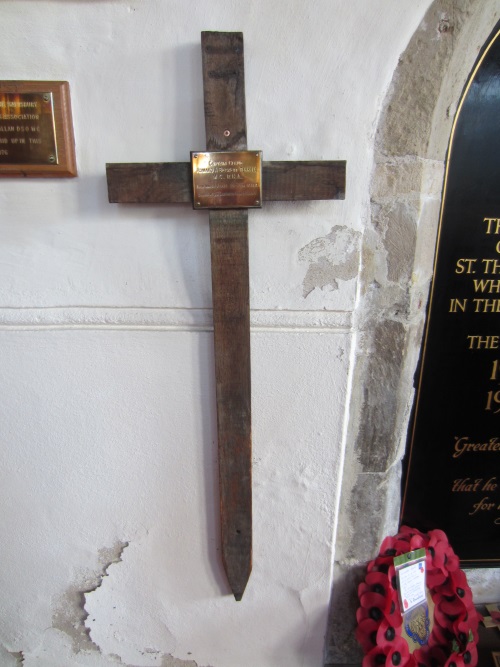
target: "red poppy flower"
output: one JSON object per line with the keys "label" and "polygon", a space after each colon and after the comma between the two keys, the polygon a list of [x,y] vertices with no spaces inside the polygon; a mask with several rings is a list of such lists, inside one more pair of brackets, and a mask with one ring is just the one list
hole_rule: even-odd
{"label": "red poppy flower", "polygon": [[396,645],[389,648],[384,648],[377,646],[366,654],[362,662],[362,667],[380,667],[381,664],[387,667],[414,667],[415,664],[409,652],[408,644],[400,638]]}
{"label": "red poppy flower", "polygon": [[462,653],[464,664],[468,667],[472,665],[477,665],[478,660],[477,643],[477,637],[475,641],[471,642],[467,645],[465,649]]}
{"label": "red poppy flower", "polygon": [[379,557],[383,554],[389,549],[395,548],[394,547],[395,542],[398,538],[398,536],[388,536],[383,539],[380,549],[379,556]]}
{"label": "red poppy flower", "polygon": [[360,596],[367,592],[375,592],[387,597],[389,594],[389,583],[386,575],[377,571],[372,571],[367,574],[365,581],[360,584],[358,588],[358,595]]}
{"label": "red poppy flower", "polygon": [[434,613],[434,619],[441,627],[451,631],[453,630],[453,625],[455,621],[464,621],[467,617],[467,611],[465,607],[459,603],[448,603],[445,599],[441,599],[435,606]]}
{"label": "red poppy flower", "polygon": [[413,550],[427,547],[429,542],[429,537],[425,534],[415,529],[403,526],[400,532],[409,543],[409,549],[406,551]]}
{"label": "red poppy flower", "polygon": [[371,618],[365,618],[359,621],[355,631],[355,635],[357,640],[361,645],[365,653],[367,653],[377,645],[377,631],[379,627],[379,623]]}
{"label": "red poppy flower", "polygon": [[476,642],[478,641],[478,630],[479,620],[477,614],[469,614],[467,618],[456,621],[453,625],[453,632],[462,646],[471,641],[470,637],[472,633],[472,640]]}
{"label": "red poppy flower", "polygon": [[400,666],[400,667],[413,665],[414,662],[409,650],[407,642],[403,638],[399,638],[390,649],[387,655],[386,665],[391,666]]}
{"label": "red poppy flower", "polygon": [[397,592],[391,588],[391,595],[389,603],[384,612],[384,616],[388,623],[395,627],[400,627],[402,624],[402,616]]}
{"label": "red poppy flower", "polygon": [[428,543],[428,539],[423,535],[419,533],[416,533],[411,536],[410,543],[410,550],[414,550],[426,547]]}
{"label": "red poppy flower", "polygon": [[444,628],[440,626],[438,622],[435,621],[431,635],[430,635],[428,644],[430,647],[435,646],[446,646],[449,644],[450,636],[450,631],[448,631]]}
{"label": "red poppy flower", "polygon": [[376,608],[380,610],[380,615],[376,614],[378,618],[374,618],[374,620],[379,620],[387,604],[387,598],[383,595],[379,593],[371,591],[368,591],[360,595],[360,600],[361,606],[365,609],[370,610]]}
{"label": "red poppy flower", "polygon": [[440,612],[444,614],[447,618],[453,622],[459,619],[465,619],[467,615],[467,608],[458,596],[453,595],[452,597],[442,597],[439,601],[438,605]]}
{"label": "red poppy flower", "polygon": [[401,624],[398,626],[394,626],[384,618],[384,620],[380,623],[376,635],[376,644],[381,647],[388,650],[401,641]]}
{"label": "red poppy flower", "polygon": [[386,652],[380,647],[377,646],[371,650],[367,653],[365,655],[362,662],[362,667],[378,667],[385,664]]}
{"label": "red poppy flower", "polygon": [[418,667],[431,667],[431,664],[429,660],[428,650],[416,649],[413,654],[413,657]]}
{"label": "red poppy flower", "polygon": [[438,591],[444,596],[455,595],[460,602],[468,609],[472,609],[473,605],[472,593],[468,584],[466,575],[462,570],[459,569],[449,572],[449,578],[442,590]]}
{"label": "red poppy flower", "polygon": [[459,568],[459,560],[448,541],[444,532],[437,529],[429,532],[429,538],[428,548],[432,556],[432,564],[433,568],[441,570],[442,573],[446,575],[451,571],[453,571]]}

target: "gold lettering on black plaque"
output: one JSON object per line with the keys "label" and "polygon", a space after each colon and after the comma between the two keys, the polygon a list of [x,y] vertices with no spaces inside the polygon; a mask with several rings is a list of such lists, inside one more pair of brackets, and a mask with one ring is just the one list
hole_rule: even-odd
{"label": "gold lettering on black plaque", "polygon": [[42,164],[51,165],[58,163],[53,104],[53,96],[50,91],[30,93],[0,93],[0,164],[26,164],[31,165]]}
{"label": "gold lettering on black plaque", "polygon": [[219,152],[191,152],[193,182],[194,209],[254,208],[262,206],[262,151],[223,151]]}
{"label": "gold lettering on black plaque", "polygon": [[59,177],[76,176],[77,172],[76,166],[69,86],[68,82],[40,81],[0,81],[0,177],[23,176],[46,177]]}

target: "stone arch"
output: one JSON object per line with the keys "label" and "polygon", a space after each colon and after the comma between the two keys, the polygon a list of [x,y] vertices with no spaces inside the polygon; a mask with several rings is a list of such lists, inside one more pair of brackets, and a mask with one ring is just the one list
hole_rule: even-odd
{"label": "stone arch", "polygon": [[[401,464],[405,449],[407,428],[414,396],[414,377],[420,353],[430,281],[432,273],[446,154],[454,116],[461,93],[478,54],[500,17],[500,8],[496,0],[434,0],[400,59],[379,115],[375,139],[369,217],[363,234],[359,300],[355,314],[356,347],[346,451],[335,551],[334,579],[326,646],[326,665],[359,664],[361,655],[354,636],[357,585],[367,560],[374,557],[384,536],[397,530],[400,501]],[[469,581],[480,590],[484,578],[499,577],[499,571],[470,571]]]}

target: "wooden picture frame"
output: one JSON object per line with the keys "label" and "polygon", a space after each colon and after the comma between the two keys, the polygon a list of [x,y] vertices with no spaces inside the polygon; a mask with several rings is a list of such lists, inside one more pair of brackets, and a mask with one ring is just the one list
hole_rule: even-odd
{"label": "wooden picture frame", "polygon": [[13,81],[0,81],[0,177],[77,177],[77,171],[69,83],[64,81]]}

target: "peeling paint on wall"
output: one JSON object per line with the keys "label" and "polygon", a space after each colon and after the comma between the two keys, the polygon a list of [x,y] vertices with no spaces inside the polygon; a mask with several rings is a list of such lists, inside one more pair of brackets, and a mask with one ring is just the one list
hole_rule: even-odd
{"label": "peeling paint on wall", "polygon": [[85,624],[88,614],[85,608],[85,596],[100,587],[104,578],[107,574],[108,569],[112,564],[120,562],[124,549],[128,546],[128,542],[117,541],[113,547],[100,549],[98,558],[101,569],[97,572],[84,574],[74,585],[70,587],[60,599],[52,618],[52,627],[61,631],[68,635],[72,642],[72,648],[75,653],[82,651],[99,651],[99,647],[91,640],[89,631]]}
{"label": "peeling paint on wall", "polygon": [[[86,622],[89,617],[89,613],[85,606],[89,597],[102,586],[104,579],[110,576],[109,571],[111,566],[122,562],[122,556],[129,543],[118,541],[111,547],[103,548],[98,551],[98,561],[101,567],[98,571],[85,573],[65,593],[60,599],[53,617],[53,628],[64,633],[71,639],[72,649],[75,655],[83,653],[103,653],[91,636],[91,629]],[[160,667],[199,667],[195,661],[178,659],[170,655],[151,647],[144,647],[143,654],[154,661]],[[142,667],[138,665],[123,662],[119,655],[111,653],[104,656],[112,663],[124,667]],[[22,651],[10,654],[17,659],[15,666],[24,665],[24,655]],[[92,621],[97,622],[94,617]]]}
{"label": "peeling paint on wall", "polygon": [[190,660],[186,661],[163,654],[162,661],[158,667],[198,667],[197,662]]}
{"label": "peeling paint on wall", "polygon": [[316,288],[323,290],[337,290],[339,286],[339,280],[349,280],[354,278],[358,275],[360,233],[343,226],[335,225],[326,236],[315,239],[301,249],[298,255],[300,262],[309,264],[303,283],[303,297],[306,298]]}

